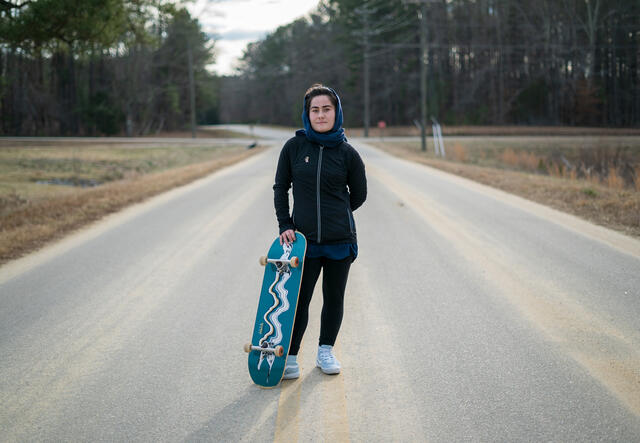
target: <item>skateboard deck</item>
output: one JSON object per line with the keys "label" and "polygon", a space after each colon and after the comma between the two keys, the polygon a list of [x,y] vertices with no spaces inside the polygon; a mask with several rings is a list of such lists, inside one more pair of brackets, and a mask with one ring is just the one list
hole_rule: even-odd
{"label": "skateboard deck", "polygon": [[251,342],[245,345],[245,352],[248,352],[248,365],[251,378],[257,385],[268,388],[277,386],[282,378],[291,340],[298,298],[304,266],[304,258],[306,251],[306,240],[303,234],[296,232],[296,240],[289,245],[280,245],[279,237],[275,239],[270,248],[267,257],[260,257],[260,262],[265,268],[263,280]]}

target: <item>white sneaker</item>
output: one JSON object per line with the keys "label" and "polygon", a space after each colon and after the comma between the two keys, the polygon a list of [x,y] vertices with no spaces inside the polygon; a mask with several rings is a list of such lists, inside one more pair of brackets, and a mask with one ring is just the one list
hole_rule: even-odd
{"label": "white sneaker", "polygon": [[330,374],[332,375],[340,373],[341,366],[339,361],[334,357],[332,350],[333,347],[328,345],[319,346],[316,364],[325,374]]}
{"label": "white sneaker", "polygon": [[300,368],[295,357],[296,356],[289,356],[286,361],[284,373],[283,380],[291,379],[295,379],[300,377]]}

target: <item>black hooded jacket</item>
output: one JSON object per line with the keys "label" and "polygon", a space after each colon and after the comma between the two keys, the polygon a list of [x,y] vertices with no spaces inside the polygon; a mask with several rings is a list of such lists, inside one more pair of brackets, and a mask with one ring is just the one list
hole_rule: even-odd
{"label": "black hooded jacket", "polygon": [[[310,141],[303,135],[297,135],[286,142],[280,154],[274,185],[274,202],[280,233],[292,229],[302,232],[308,240],[321,244],[356,243],[357,239],[353,213],[366,199],[367,187],[364,163],[355,149],[345,142],[335,147],[323,146]],[[291,216],[289,210],[288,189],[293,186],[293,196],[294,206]]]}

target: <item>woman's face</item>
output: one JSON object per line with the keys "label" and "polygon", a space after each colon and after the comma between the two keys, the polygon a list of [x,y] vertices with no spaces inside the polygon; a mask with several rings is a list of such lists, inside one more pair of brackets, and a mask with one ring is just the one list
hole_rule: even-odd
{"label": "woman's face", "polygon": [[311,125],[314,131],[321,133],[331,131],[335,122],[335,108],[328,95],[320,95],[312,98],[309,110],[309,117]]}

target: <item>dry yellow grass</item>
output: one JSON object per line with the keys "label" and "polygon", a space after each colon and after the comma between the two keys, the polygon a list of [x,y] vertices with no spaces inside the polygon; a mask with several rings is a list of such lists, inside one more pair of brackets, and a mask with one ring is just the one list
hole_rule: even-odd
{"label": "dry yellow grass", "polygon": [[72,192],[30,202],[0,216],[0,264],[19,257],[69,233],[74,230],[134,203],[140,202],[148,198],[178,186],[186,184],[222,168],[242,160],[262,150],[261,148],[250,150],[229,150],[223,155],[213,160],[144,175],[140,175],[87,189],[78,189]]}
{"label": "dry yellow grass", "polygon": [[[615,172],[609,175],[608,183],[603,184],[595,177],[584,179],[577,179],[574,173],[559,170],[549,171],[551,175],[544,175],[462,163],[467,155],[463,147],[452,146],[454,160],[443,160],[418,152],[417,147],[406,143],[374,142],[373,144],[397,156],[431,166],[523,197],[568,213],[573,214],[597,224],[616,230],[635,237],[640,237],[640,189],[637,181],[635,189],[626,187],[621,177]],[[529,164],[534,162],[525,155],[521,157],[514,152],[506,155],[506,160],[517,164],[523,161]]]}
{"label": "dry yellow grass", "polygon": [[[460,126],[442,125],[441,129],[444,136],[464,136],[473,135],[486,136],[503,135],[524,136],[528,135],[537,136],[541,135],[562,136],[582,136],[623,135],[636,136],[640,135],[640,129],[636,128],[614,128],[580,127],[536,126]],[[383,129],[379,129],[376,122],[369,128],[369,137],[417,136],[420,136],[420,130],[413,126],[390,126]],[[351,128],[347,128],[347,135],[353,137],[362,137],[364,134],[364,129],[360,127],[355,127]],[[431,125],[427,124],[427,133],[431,135],[432,131]]]}

